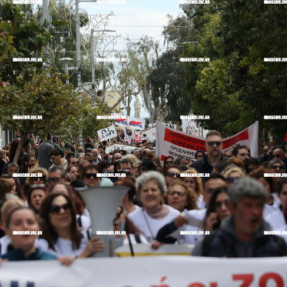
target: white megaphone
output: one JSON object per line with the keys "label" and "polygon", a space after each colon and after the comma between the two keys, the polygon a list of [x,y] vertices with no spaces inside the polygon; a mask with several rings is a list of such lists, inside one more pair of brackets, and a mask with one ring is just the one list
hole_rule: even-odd
{"label": "white megaphone", "polygon": [[[79,193],[83,199],[86,204],[91,217],[91,224],[93,236],[103,232],[113,232],[114,230],[113,220],[115,217],[117,208],[120,204],[122,199],[125,194],[129,189],[129,187],[123,186],[113,186],[109,187],[84,187],[76,189]],[[105,244],[105,248],[103,252],[97,252],[92,256],[97,257],[110,257],[114,256],[114,252],[115,248],[120,246],[115,246],[119,240],[113,235],[99,235],[101,239]],[[123,241],[123,236],[121,237],[121,246]]]}

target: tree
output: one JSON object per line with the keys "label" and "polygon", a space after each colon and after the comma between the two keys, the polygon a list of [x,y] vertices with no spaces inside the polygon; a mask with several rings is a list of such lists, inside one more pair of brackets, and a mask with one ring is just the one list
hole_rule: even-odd
{"label": "tree", "polygon": [[[286,124],[282,121],[273,122],[264,120],[263,115],[286,114],[287,108],[285,76],[287,67],[282,63],[264,63],[264,57],[285,57],[287,50],[286,46],[287,42],[286,33],[287,24],[286,20],[287,9],[281,5],[264,5],[262,1],[242,1],[238,0],[234,1],[216,0],[207,5],[187,5],[183,7],[186,14],[193,23],[196,31],[196,37],[199,43],[198,48],[200,54],[209,57],[211,61],[194,74],[193,67],[187,68],[187,78],[189,91],[196,90],[192,95],[195,111],[200,114],[209,113],[212,121],[205,122],[205,127],[220,130],[227,135],[237,132],[258,119],[260,126],[276,134],[278,139],[283,139]],[[194,56],[194,50],[190,47],[187,51],[186,56]]]}
{"label": "tree", "polygon": [[3,81],[12,83],[17,86],[22,86],[31,79],[34,73],[37,73],[42,70],[42,63],[38,62],[34,63],[20,62],[13,62],[13,58],[22,58],[41,57],[42,48],[45,43],[51,36],[46,32],[44,28],[33,15],[30,5],[23,5],[24,10],[20,10],[19,5],[14,5],[7,3],[0,6],[0,24],[1,30],[3,29],[1,37],[1,50],[0,54],[1,60],[1,67],[0,76]]}
{"label": "tree", "polygon": [[[71,85],[67,85],[63,83],[63,74],[52,70],[49,77],[44,73],[34,75],[32,80],[28,82],[20,89],[14,85],[7,84],[6,88],[3,88],[0,97],[0,121],[6,129],[21,131],[21,140],[14,158],[14,162],[17,162],[22,147],[27,138],[30,133],[36,133],[42,137],[52,134],[56,134],[62,124],[69,116],[70,124],[77,123],[81,115],[82,106],[78,99],[78,96]],[[37,115],[42,116],[42,119],[36,120],[17,120],[12,118],[17,115]]]}

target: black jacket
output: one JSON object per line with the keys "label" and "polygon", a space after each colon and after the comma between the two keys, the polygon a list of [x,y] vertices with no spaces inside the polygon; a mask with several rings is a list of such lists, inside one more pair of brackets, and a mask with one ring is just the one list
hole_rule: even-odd
{"label": "black jacket", "polygon": [[[199,173],[211,173],[213,169],[213,167],[208,161],[208,159],[206,155],[205,157],[193,163],[191,167],[195,168],[198,172]],[[226,161],[227,159],[228,158],[222,155],[221,154],[220,161]]]}
{"label": "black jacket", "polygon": [[283,238],[273,235],[264,235],[264,231],[270,230],[269,224],[263,221],[256,234],[253,240],[249,242],[245,242],[239,239],[235,233],[232,221],[232,217],[230,216],[223,221],[220,229],[214,233],[206,237],[196,245],[191,255],[197,256],[218,257],[270,257],[287,256],[287,247],[285,242]]}

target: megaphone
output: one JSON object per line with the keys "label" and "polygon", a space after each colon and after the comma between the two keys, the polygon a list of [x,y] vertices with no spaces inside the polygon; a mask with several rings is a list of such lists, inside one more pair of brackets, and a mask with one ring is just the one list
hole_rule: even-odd
{"label": "megaphone", "polygon": [[[91,224],[93,236],[105,232],[114,232],[113,220],[115,217],[116,212],[116,208],[120,205],[121,201],[125,194],[129,189],[129,187],[123,186],[113,186],[109,187],[84,187],[76,189],[79,193],[83,199],[86,205],[91,217]],[[123,241],[123,236],[121,236],[121,239],[116,239],[114,235],[100,235],[101,240],[105,242],[105,248],[103,252],[96,252],[92,257],[110,257],[114,256],[114,252],[115,248],[121,246]]]}

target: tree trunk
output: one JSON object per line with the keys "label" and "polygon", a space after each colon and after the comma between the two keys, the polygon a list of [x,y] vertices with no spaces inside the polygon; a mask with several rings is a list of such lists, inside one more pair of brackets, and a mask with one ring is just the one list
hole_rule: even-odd
{"label": "tree trunk", "polygon": [[19,156],[20,156],[23,145],[27,139],[27,134],[25,133],[20,132],[21,138],[20,143],[19,141],[18,145],[15,156],[14,155],[13,163],[18,163]]}

